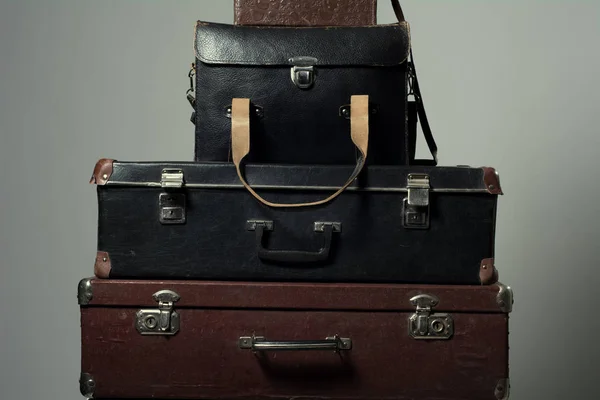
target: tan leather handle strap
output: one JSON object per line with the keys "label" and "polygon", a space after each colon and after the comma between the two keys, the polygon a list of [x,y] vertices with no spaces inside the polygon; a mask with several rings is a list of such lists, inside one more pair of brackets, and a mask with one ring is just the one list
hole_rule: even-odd
{"label": "tan leather handle strap", "polygon": [[232,124],[232,154],[233,162],[236,167],[237,173],[244,186],[254,197],[262,203],[270,207],[280,208],[289,207],[295,208],[321,205],[330,202],[346,190],[359,175],[365,165],[368,152],[369,132],[369,96],[363,95],[359,95],[351,97],[351,137],[354,144],[358,149],[360,153],[356,166],[352,174],[348,180],[340,189],[330,196],[323,200],[307,203],[283,204],[270,202],[261,197],[247,182],[244,177],[241,170],[241,164],[243,160],[250,152],[250,99],[233,99],[231,116]]}

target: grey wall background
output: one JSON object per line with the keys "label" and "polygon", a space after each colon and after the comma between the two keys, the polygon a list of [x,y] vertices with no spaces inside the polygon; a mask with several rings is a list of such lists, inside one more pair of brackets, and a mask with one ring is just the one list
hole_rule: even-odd
{"label": "grey wall background", "polygon": [[[2,0],[0,4],[0,245],[1,353],[0,398],[10,400],[38,398],[68,400],[78,399],[80,340],[76,285],[80,279],[91,275],[95,252],[96,206],[95,188],[87,183],[95,163],[101,156],[125,160],[191,160],[193,156],[193,128],[189,122],[190,108],[184,97],[189,66],[193,60],[192,37],[196,19],[230,23],[233,15],[231,0],[190,0],[168,1]],[[404,9],[412,27],[414,51],[430,119],[439,144],[441,165],[488,165],[498,168],[506,195],[500,199],[497,234],[497,263],[502,281],[514,288],[516,304],[510,321],[512,399],[597,399],[598,361],[598,248],[600,212],[598,193],[600,104],[599,70],[600,1],[433,1],[403,0]],[[386,0],[380,0],[379,23],[393,22],[391,8]]]}

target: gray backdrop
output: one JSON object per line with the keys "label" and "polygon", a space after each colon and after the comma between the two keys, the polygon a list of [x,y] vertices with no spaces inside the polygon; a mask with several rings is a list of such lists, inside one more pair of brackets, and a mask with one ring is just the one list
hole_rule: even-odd
{"label": "gray backdrop", "polygon": [[[190,108],[184,96],[188,84],[187,73],[193,58],[193,30],[196,19],[220,22],[232,22],[232,0],[190,0],[168,1],[2,0],[0,8],[0,145],[1,332],[0,399],[76,400],[81,398],[78,388],[80,353],[79,312],[75,289],[79,279],[91,275],[95,251],[97,205],[94,186],[87,184],[96,160],[103,157],[125,160],[191,160],[193,156],[193,128],[189,121]],[[600,1],[443,1],[403,0],[404,9],[412,28],[414,51],[430,120],[439,144],[441,165],[488,165],[498,168],[506,195],[498,202],[497,259],[501,280],[515,289],[515,308],[511,318],[510,348],[513,400],[590,399],[597,397],[599,348],[597,248],[600,218],[597,182],[600,114],[599,76]],[[379,23],[394,21],[388,0],[380,0]]]}

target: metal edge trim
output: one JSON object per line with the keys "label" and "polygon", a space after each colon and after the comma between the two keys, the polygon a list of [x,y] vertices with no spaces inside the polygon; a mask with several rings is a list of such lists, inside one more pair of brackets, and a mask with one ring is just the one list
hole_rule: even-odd
{"label": "metal edge trim", "polygon": [[79,381],[80,387],[80,391],[83,396],[89,399],[93,399],[96,386],[96,384],[93,378],[90,374],[86,373],[81,373]]}
{"label": "metal edge trim", "polygon": [[78,287],[78,305],[88,305],[91,300],[92,300],[93,296],[93,288],[91,282],[93,278],[84,278],[79,282]]}
{"label": "metal edge trim", "polygon": [[[252,185],[253,189],[278,190],[325,190],[329,191],[340,189],[336,186],[300,186],[278,185]],[[243,184],[197,184],[185,183],[182,188],[222,189],[244,189]],[[406,188],[379,187],[351,187],[346,188],[347,191],[382,192],[394,192],[405,193],[409,190]],[[106,186],[123,186],[159,188],[163,186],[158,182],[136,182],[114,181],[109,181]],[[440,193],[476,193],[489,194],[488,189],[471,189],[449,188],[431,188],[430,191]]]}
{"label": "metal edge trim", "polygon": [[514,296],[512,288],[500,282],[495,283],[499,287],[499,291],[496,298],[498,304],[501,310],[506,313],[511,313],[513,308],[514,300]]}

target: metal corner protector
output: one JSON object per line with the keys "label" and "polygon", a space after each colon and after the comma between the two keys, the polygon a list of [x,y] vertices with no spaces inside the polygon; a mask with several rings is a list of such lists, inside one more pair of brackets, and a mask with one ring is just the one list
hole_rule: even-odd
{"label": "metal corner protector", "polygon": [[95,381],[91,375],[87,373],[81,373],[79,381],[80,387],[80,391],[83,396],[91,400],[94,396],[96,385]]}
{"label": "metal corner protector", "polygon": [[510,381],[507,377],[507,379],[503,379],[498,382],[495,388],[494,394],[495,394],[496,399],[501,400],[508,400],[510,395]]}
{"label": "metal corner protector", "polygon": [[496,298],[498,304],[501,310],[506,313],[511,313],[513,308],[514,300],[514,296],[512,288],[500,282],[495,283],[499,287],[499,291]]}
{"label": "metal corner protector", "polygon": [[93,296],[93,290],[91,282],[93,278],[84,278],[79,282],[78,287],[78,305],[88,305],[91,300],[92,300]]}

